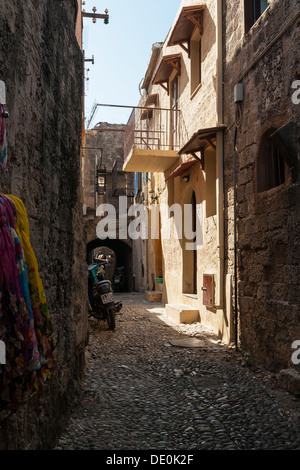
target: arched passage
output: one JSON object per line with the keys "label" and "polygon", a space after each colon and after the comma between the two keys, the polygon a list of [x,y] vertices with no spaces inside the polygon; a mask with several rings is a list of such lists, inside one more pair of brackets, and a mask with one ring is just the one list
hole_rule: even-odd
{"label": "arched passage", "polygon": [[121,240],[117,239],[108,239],[102,240],[98,238],[87,243],[87,260],[88,264],[92,262],[92,254],[94,249],[101,247],[105,247],[109,248],[114,251],[116,258],[116,267],[125,266],[125,278],[126,286],[125,291],[129,292],[133,290],[132,260],[132,248],[128,244]]}

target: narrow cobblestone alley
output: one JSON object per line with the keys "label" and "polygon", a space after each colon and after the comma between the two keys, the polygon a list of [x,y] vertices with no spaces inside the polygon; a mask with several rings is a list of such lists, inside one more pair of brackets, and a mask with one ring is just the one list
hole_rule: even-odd
{"label": "narrow cobblestone alley", "polygon": [[90,322],[90,338],[87,350],[87,366],[82,388],[82,401],[74,411],[56,449],[87,450],[203,450],[283,449],[287,450],[300,449],[299,418],[300,400],[279,390],[272,375],[247,366],[243,356],[234,350],[221,345],[199,325],[173,325],[163,319],[159,305],[146,302],[141,294],[126,294],[115,296],[125,299],[121,314],[117,316],[117,326],[115,331],[110,331],[105,323]]}

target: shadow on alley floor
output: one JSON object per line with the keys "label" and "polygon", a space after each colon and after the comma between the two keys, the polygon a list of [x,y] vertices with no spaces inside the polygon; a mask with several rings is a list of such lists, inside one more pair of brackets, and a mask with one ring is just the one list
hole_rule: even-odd
{"label": "shadow on alley floor", "polygon": [[102,450],[193,450],[300,449],[299,425],[300,421],[300,400],[278,389],[275,376],[250,365],[243,355],[234,349],[221,344],[213,334],[198,323],[187,325],[177,325],[165,317],[163,305],[146,302],[143,294],[115,294],[116,300],[123,299],[123,307],[116,319],[116,330],[110,331],[106,323],[90,319],[90,337],[86,352],[86,371],[82,386],[82,400],[74,410],[67,426],[59,440],[57,449]]}

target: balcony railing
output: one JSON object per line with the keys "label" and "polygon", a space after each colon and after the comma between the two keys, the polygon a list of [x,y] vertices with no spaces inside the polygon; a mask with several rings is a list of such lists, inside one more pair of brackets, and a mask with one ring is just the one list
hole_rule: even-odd
{"label": "balcony railing", "polygon": [[162,150],[173,150],[178,151],[182,146],[186,138],[186,133],[184,129],[183,121],[179,110],[172,109],[135,107],[130,116],[125,129],[124,142],[124,159],[126,160],[132,149]]}

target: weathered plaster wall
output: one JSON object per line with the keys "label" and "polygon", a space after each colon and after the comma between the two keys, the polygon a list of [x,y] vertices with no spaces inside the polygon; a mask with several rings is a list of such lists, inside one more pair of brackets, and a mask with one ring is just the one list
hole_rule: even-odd
{"label": "weathered plaster wall", "polygon": [[16,413],[1,424],[1,447],[12,449],[45,449],[54,447],[59,431],[64,427],[71,403],[76,394],[76,382],[83,368],[87,326],[85,239],[82,217],[82,201],[80,177],[80,146],[82,118],[82,55],[74,33],[74,12],[71,7],[72,2],[34,1],[19,2],[14,0],[7,2],[0,0],[0,25],[1,33],[0,56],[1,79],[5,81],[7,88],[7,108],[10,114],[7,124],[9,164],[9,175],[0,174],[1,192],[11,193],[23,200],[29,216],[31,244],[38,260],[40,275],[44,285],[57,346],[57,370],[40,395],[33,398]]}
{"label": "weathered plaster wall", "polygon": [[[216,24],[217,20],[216,3],[214,0],[209,0],[205,2],[198,0],[183,0],[172,25],[175,25],[182,7],[192,5],[206,4],[203,14],[203,32],[201,49],[202,51],[202,77],[201,84],[194,93],[191,93],[190,74],[191,76],[191,61],[186,52],[179,46],[167,46],[171,30],[166,36],[158,62],[163,55],[181,53],[181,73],[179,79],[179,95],[178,108],[182,111],[181,116],[184,130],[183,139],[188,140],[199,128],[211,127],[216,125],[216,65],[217,50],[216,41]],[[149,93],[159,93],[159,106],[163,108],[170,108],[170,96],[163,92],[160,85],[154,85]]]}
{"label": "weathered plaster wall", "polygon": [[[225,135],[225,181],[226,195],[225,208],[226,212],[227,270],[233,274],[234,260],[233,225],[233,154],[236,106],[233,102],[233,90],[240,77],[249,69],[242,81],[245,92],[245,99],[242,105],[242,121],[237,133],[237,174],[238,284],[239,328],[241,345],[253,353],[257,360],[274,369],[291,366],[291,343],[300,337],[299,296],[299,178],[292,184],[290,168],[286,167],[286,179],[282,186],[257,194],[256,163],[260,139],[264,132],[271,127],[278,128],[290,120],[298,123],[298,157],[299,153],[299,128],[300,106],[292,103],[292,81],[299,79],[299,19],[293,21],[264,54],[265,49],[280,33],[300,9],[297,1],[275,0],[245,37],[244,34],[243,1],[224,1],[224,50],[226,58],[224,81],[225,85],[225,118],[228,129]],[[261,54],[261,58],[252,66],[253,61]]]}
{"label": "weathered plaster wall", "polygon": [[[220,252],[219,246],[221,228],[218,221],[217,194],[218,189],[216,152],[206,149],[205,154],[205,166],[204,171],[199,164],[186,171],[190,178],[188,183],[182,181],[181,177],[177,177],[172,181],[166,182],[165,177],[178,165],[192,156],[185,155],[178,159],[177,163],[164,174],[153,174],[150,186],[154,193],[159,195],[157,202],[161,205],[179,204],[183,215],[184,209],[184,204],[190,204],[190,195],[195,191],[203,237],[203,243],[197,248],[197,295],[185,295],[184,285],[191,274],[192,269],[188,261],[184,263],[185,239],[178,240],[171,229],[171,238],[167,239],[168,217],[172,227],[174,223],[174,217],[169,218],[167,214],[162,214],[161,233],[162,243],[164,280],[162,300],[166,303],[175,303],[186,304],[199,310],[199,320],[214,330],[216,334],[226,342],[230,342],[231,338],[230,328],[231,322],[225,312],[225,304],[218,303],[220,291],[224,288],[219,276]],[[200,129],[218,126],[219,118],[217,112],[217,67],[218,63],[217,38],[217,2],[213,0],[208,0],[203,13],[203,35],[201,41],[202,62],[201,67],[201,84],[197,87],[195,92],[191,93],[191,59],[185,51],[179,46],[167,47],[172,28],[165,40],[158,58],[158,63],[163,55],[181,53],[181,71],[178,81],[179,92],[178,107],[180,111],[180,118],[184,124],[181,129],[180,148]],[[215,299],[218,299],[215,306],[208,308],[203,304],[203,294],[202,290],[204,273],[214,274]],[[152,290],[152,277],[156,270],[155,261],[155,242],[149,239],[148,248],[148,286]],[[159,106],[163,108],[171,108],[170,96],[158,85],[153,85],[146,92],[159,94]],[[182,7],[190,5],[200,5],[202,1],[191,1],[183,0],[181,4],[177,15],[173,22],[173,27],[176,23]],[[159,291],[159,285],[155,284],[155,289]],[[170,78],[174,78],[175,72]],[[228,290],[228,296],[232,295]]]}

